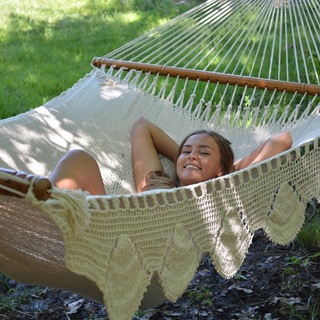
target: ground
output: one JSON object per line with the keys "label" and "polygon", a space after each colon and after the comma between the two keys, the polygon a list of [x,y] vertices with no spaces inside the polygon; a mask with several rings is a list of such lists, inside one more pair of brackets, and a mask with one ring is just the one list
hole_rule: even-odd
{"label": "ground", "polygon": [[[179,319],[183,320],[200,319],[256,319],[272,320],[279,319],[320,319],[320,272],[319,263],[320,256],[319,249],[302,249],[301,244],[296,241],[288,246],[281,246],[273,244],[268,240],[262,231],[257,231],[244,263],[236,276],[231,279],[224,279],[217,274],[209,259],[205,259],[198,269],[193,280],[185,294],[175,303],[167,302],[154,309],[143,310],[136,313],[134,319],[155,320]],[[107,319],[106,311],[103,305],[64,291],[36,287],[20,284],[6,277],[0,275],[0,319],[44,319],[48,320],[65,319]]]}

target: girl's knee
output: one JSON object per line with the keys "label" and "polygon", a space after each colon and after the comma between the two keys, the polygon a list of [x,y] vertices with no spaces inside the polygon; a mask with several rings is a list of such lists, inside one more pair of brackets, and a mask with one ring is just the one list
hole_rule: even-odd
{"label": "girl's knee", "polygon": [[284,151],[290,149],[292,145],[292,137],[289,131],[286,131],[281,133],[276,136],[276,142],[278,142],[282,147]]}
{"label": "girl's knee", "polygon": [[65,154],[64,158],[72,158],[70,157],[77,159],[86,159],[93,158],[89,153],[84,150],[80,149],[71,149]]}
{"label": "girl's knee", "polygon": [[72,149],[65,154],[59,161],[52,173],[51,176],[70,176],[74,177],[78,176],[80,177],[87,176],[87,174],[94,173],[99,170],[98,164],[95,158],[89,153],[81,149]]}
{"label": "girl's knee", "polygon": [[94,157],[86,151],[79,149],[74,149],[67,152],[61,159],[56,166],[49,177],[50,181],[59,188],[68,189],[80,189],[88,191],[93,194],[101,194],[104,192],[104,188],[98,164]]}
{"label": "girl's knee", "polygon": [[88,165],[92,164],[96,165],[97,163],[95,158],[89,153],[81,149],[73,149],[69,151],[65,154],[65,156],[60,160],[65,161],[71,161],[75,164],[74,165],[80,164],[78,165],[84,164]]}

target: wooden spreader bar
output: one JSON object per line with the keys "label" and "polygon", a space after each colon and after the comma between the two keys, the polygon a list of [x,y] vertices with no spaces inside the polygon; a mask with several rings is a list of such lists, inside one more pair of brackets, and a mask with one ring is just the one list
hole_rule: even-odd
{"label": "wooden spreader bar", "polygon": [[282,92],[284,91],[292,93],[296,92],[302,94],[306,93],[309,95],[320,95],[320,86],[318,85],[302,83],[268,79],[262,78],[243,76],[214,72],[192,69],[177,67],[173,67],[161,65],[127,61],[103,58],[95,57],[92,61],[93,66],[101,68],[100,67],[105,64],[108,68],[112,66],[116,69],[124,68],[129,69],[134,69],[139,71],[148,72],[165,76],[169,75],[174,77],[187,78],[193,80],[200,80],[200,81],[217,83],[244,86],[252,88],[256,87],[260,89],[276,90]]}
{"label": "wooden spreader bar", "polygon": [[50,181],[46,178],[39,176],[35,175],[4,168],[0,168],[0,194],[9,196],[24,197],[28,192],[30,188],[35,196],[38,200],[45,200],[49,199],[51,195],[50,190],[52,190],[52,185]]}

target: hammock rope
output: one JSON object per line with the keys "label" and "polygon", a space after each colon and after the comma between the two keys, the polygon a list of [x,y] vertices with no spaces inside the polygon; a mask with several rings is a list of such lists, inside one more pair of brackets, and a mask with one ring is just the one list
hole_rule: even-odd
{"label": "hammock rope", "polygon": [[[105,303],[109,319],[130,319],[138,308],[154,306],[168,299],[175,301],[184,293],[204,255],[209,255],[218,273],[224,277],[232,277],[241,266],[251,243],[255,230],[262,229],[271,241],[284,245],[293,240],[303,225],[306,205],[311,198],[320,199],[320,149],[319,49],[320,1],[276,0],[237,0],[229,1],[207,1],[160,27],[99,58],[92,59],[93,69],[72,87],[44,105],[24,114],[1,121],[0,166],[33,173],[41,178],[48,175],[64,153],[73,148],[81,148],[93,153],[99,164],[108,196],[91,196],[81,191],[59,190],[48,185],[42,191],[48,198],[45,202],[35,194],[37,178],[23,184],[22,194],[7,181],[21,182],[4,170],[0,175],[0,247],[1,272],[21,281],[73,291]],[[135,194],[130,151],[132,122],[141,115],[156,123],[179,143],[188,133],[199,128],[216,130],[232,142],[236,160],[242,158],[273,134],[289,129],[294,142],[290,150],[249,168],[219,178],[186,187]],[[174,177],[174,165],[161,157],[165,172]],[[12,190],[16,197],[7,196]]]}
{"label": "hammock rope", "polygon": [[[223,2],[214,0],[207,1],[187,14],[153,31],[102,57],[92,59],[92,64],[98,67],[102,65],[139,70],[165,76],[169,74],[175,78],[178,74],[181,81],[195,79],[215,81],[217,86],[211,86],[210,93],[203,99],[218,102],[224,106],[232,104],[263,108],[263,105],[281,105],[280,114],[290,100],[291,111],[304,100],[304,109],[313,95],[319,96],[319,78],[317,66],[320,60],[319,49],[319,28],[316,23],[319,19],[319,9],[316,2],[312,1],[301,2],[297,1],[255,1]],[[197,96],[200,97],[204,85],[198,88]],[[300,98],[306,91],[308,95],[304,99]],[[195,104],[199,105],[199,98],[195,97]],[[166,87],[170,92],[170,83]],[[289,94],[281,94],[282,90]],[[217,94],[211,96],[211,92]]]}
{"label": "hammock rope", "polygon": [[[274,1],[241,1],[223,2],[215,0],[206,2],[188,15],[184,16],[129,43],[125,46],[107,54],[102,58],[153,64],[165,65],[193,69],[197,69],[269,79],[319,84],[317,61],[319,61],[319,28],[316,23],[319,19],[319,9],[315,2],[306,1],[307,7],[298,1],[279,2],[279,5]],[[296,68],[296,75],[294,79],[289,79],[289,68]],[[294,50],[294,65],[287,59]],[[231,66],[231,62],[236,62],[235,66]],[[262,69],[269,66],[265,71]],[[308,77],[312,74],[313,78]]]}
{"label": "hammock rope", "polygon": [[164,76],[170,75],[174,77],[178,75],[180,79],[185,79],[205,81],[216,83],[218,82],[223,84],[238,85],[245,87],[255,88],[256,87],[262,89],[266,88],[270,90],[284,91],[292,93],[307,93],[310,95],[320,95],[320,85],[316,85],[305,83],[293,82],[289,82],[277,80],[240,76],[233,74],[219,73],[185,68],[173,67],[162,65],[157,65],[119,60],[99,58],[93,58],[92,63],[94,66],[99,68],[103,65],[109,68],[112,66],[118,69],[122,68],[127,69],[133,69],[144,72],[149,72],[152,74],[158,74]]}

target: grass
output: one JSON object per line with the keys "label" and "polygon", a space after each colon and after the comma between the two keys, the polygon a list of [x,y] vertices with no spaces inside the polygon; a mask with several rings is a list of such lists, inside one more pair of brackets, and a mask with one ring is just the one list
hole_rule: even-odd
{"label": "grass", "polygon": [[52,2],[41,0],[0,0],[1,13],[0,18],[0,76],[2,80],[0,86],[0,118],[6,118],[29,110],[42,104],[63,92],[91,70],[91,61],[93,57],[103,55],[132,40],[183,12],[202,1],[198,0],[190,0],[182,2],[171,0],[156,1],[152,0],[91,0],[65,1],[59,0]]}
{"label": "grass", "polygon": [[[1,11],[0,22],[0,76],[2,80],[0,84],[0,119],[9,117],[29,110],[43,104],[73,85],[78,80],[91,70],[90,64],[93,57],[102,56],[123,45],[205,0],[104,0],[83,0],[66,2],[59,0],[52,2],[41,0],[0,0]],[[235,95],[235,105],[248,105],[257,106],[260,96],[256,96],[255,102],[251,101],[252,90],[248,89],[244,98],[241,89]],[[217,58],[216,63],[224,70],[229,61],[227,52],[230,48],[225,48]],[[223,96],[225,88],[220,86],[218,92],[216,101]],[[266,105],[271,96],[267,95],[261,99],[262,105]],[[235,67],[237,60],[225,71],[230,73]],[[207,85],[203,83],[197,88],[199,93]],[[223,99],[223,106],[228,106],[228,99]],[[256,68],[264,64],[257,61]],[[268,66],[263,74],[267,77]],[[240,24],[245,17],[239,17]],[[234,56],[237,45],[232,50]],[[210,61],[203,61],[204,66]],[[288,102],[282,101],[285,107]],[[178,89],[184,87],[183,82]],[[218,46],[217,51],[223,49]],[[200,70],[203,65],[197,66]],[[200,93],[196,99],[201,98]],[[289,77],[294,79],[294,74]],[[289,70],[294,73],[294,69]],[[308,101],[303,101],[307,105]]]}
{"label": "grass", "polygon": [[319,251],[319,257],[320,255],[320,208],[314,200],[310,202],[313,206],[314,207],[311,213],[307,211],[306,216],[306,220],[304,226],[300,232],[299,231],[298,238],[299,242],[305,247],[309,248],[311,247]]}

